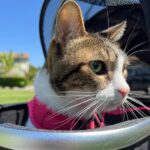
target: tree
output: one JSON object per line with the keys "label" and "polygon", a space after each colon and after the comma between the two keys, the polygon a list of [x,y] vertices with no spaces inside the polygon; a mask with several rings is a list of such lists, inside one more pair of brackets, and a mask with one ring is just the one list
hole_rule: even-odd
{"label": "tree", "polygon": [[37,68],[32,65],[30,65],[29,72],[27,75],[28,80],[31,80],[32,81],[37,73],[38,69],[39,68]]}
{"label": "tree", "polygon": [[11,52],[7,54],[2,54],[0,57],[0,65],[1,63],[0,67],[0,71],[1,75],[4,75],[13,68],[14,64],[14,57],[12,52]]}

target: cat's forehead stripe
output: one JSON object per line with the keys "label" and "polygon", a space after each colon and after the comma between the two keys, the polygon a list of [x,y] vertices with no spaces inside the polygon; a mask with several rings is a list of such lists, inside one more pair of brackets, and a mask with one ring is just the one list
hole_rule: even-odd
{"label": "cat's forehead stripe", "polygon": [[91,54],[91,60],[92,58],[92,57],[96,59],[96,58],[102,60],[102,61],[106,61],[108,60],[114,62],[112,61],[116,61],[117,56],[119,52],[119,48],[115,45],[111,44],[107,39],[101,38],[86,37],[80,38],[74,40],[70,42],[66,48],[66,54],[69,55],[73,55],[78,57],[83,54],[85,57],[82,58],[86,58],[86,56],[90,56],[90,52]]}

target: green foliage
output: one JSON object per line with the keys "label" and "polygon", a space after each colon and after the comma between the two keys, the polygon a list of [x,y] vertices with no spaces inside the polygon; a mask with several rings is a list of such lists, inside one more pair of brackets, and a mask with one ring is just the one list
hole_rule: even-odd
{"label": "green foliage", "polygon": [[14,64],[14,57],[12,52],[8,53],[6,56],[5,54],[0,56],[0,62],[2,65],[1,64],[1,69],[0,74],[3,75],[7,73],[7,72],[13,68]]}
{"label": "green foliage", "polygon": [[29,69],[29,73],[26,74],[27,78],[30,82],[32,82],[38,70],[37,68],[31,65],[30,65]]}
{"label": "green foliage", "polygon": [[29,71],[25,72],[19,65],[20,64],[16,64],[15,61],[14,55],[11,51],[10,53],[4,53],[0,55],[0,86],[8,86],[12,87],[15,86],[22,87],[27,85],[31,85],[33,82],[33,80],[38,70],[37,68],[31,65],[29,65]]}
{"label": "green foliage", "polygon": [[0,86],[5,87],[7,86],[12,87],[25,87],[26,86],[28,82],[27,79],[23,78],[19,78],[17,77],[13,78],[9,77],[0,77]]}

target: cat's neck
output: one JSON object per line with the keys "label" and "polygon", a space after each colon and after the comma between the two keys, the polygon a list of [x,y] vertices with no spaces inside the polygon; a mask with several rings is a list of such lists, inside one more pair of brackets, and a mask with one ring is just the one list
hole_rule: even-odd
{"label": "cat's neck", "polygon": [[[34,85],[35,93],[37,97],[42,103],[46,104],[48,108],[53,109],[51,110],[56,111],[58,112],[62,110],[66,104],[72,100],[72,97],[68,96],[61,96],[56,93],[52,87],[50,81],[50,76],[48,72],[44,67],[43,69],[41,69],[38,73],[35,78]],[[78,108],[74,109],[72,109],[68,111],[65,111],[64,114],[70,116],[74,115],[77,111],[78,112],[81,108],[76,107]]]}
{"label": "cat's neck", "polygon": [[34,87],[36,95],[40,101],[47,105],[47,107],[49,107],[55,110],[59,107],[59,103],[56,102],[61,100],[60,99],[59,97],[53,89],[50,83],[49,75],[48,71],[44,68],[42,68],[38,73],[35,78],[34,85]]}

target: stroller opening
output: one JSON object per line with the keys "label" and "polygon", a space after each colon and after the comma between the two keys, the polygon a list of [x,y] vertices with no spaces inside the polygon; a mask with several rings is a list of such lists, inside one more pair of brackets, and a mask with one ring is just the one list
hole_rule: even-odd
{"label": "stroller opening", "polygon": [[[137,111],[140,110],[146,115],[149,116],[149,93],[148,89],[149,89],[148,73],[149,67],[150,62],[148,58],[150,54],[149,47],[148,23],[149,21],[146,16],[147,10],[144,5],[148,5],[146,1],[133,0],[115,1],[102,1],[104,0],[96,1],[98,0],[93,1],[79,0],[77,2],[80,6],[82,10],[85,22],[85,26],[87,31],[92,33],[99,32],[105,29],[125,20],[127,21],[127,26],[124,37],[118,42],[124,50],[126,47],[126,51],[129,55],[133,53],[135,54],[131,60],[131,64],[128,69],[129,73],[128,82],[130,86],[132,91],[140,91],[137,93],[133,93],[134,98],[142,101],[144,105],[136,104],[133,102],[134,105],[136,105],[137,109],[134,109],[129,107],[126,113],[129,115],[124,115],[126,110],[117,110],[117,112],[107,113],[105,114],[105,118],[115,116],[114,122],[113,119],[104,120],[110,125],[115,123],[122,122],[122,117],[123,115],[125,120],[136,118],[137,115],[138,118],[144,116]],[[54,2],[56,1],[45,1],[41,12],[40,23],[40,36],[44,54],[46,58],[51,39],[54,33],[55,17],[59,8],[65,1]],[[50,13],[52,6],[56,8],[54,12]],[[138,50],[147,50],[141,52]],[[121,118],[118,120],[115,118]]]}
{"label": "stroller opening", "polygon": [[[50,131],[26,128],[24,127],[28,118],[28,109],[26,104],[21,104],[10,106],[0,106],[0,120],[1,124],[0,129],[0,143],[1,149],[48,149],[46,148],[55,149],[74,149],[72,150],[81,149],[105,149],[109,150],[113,149],[140,150],[138,149],[150,150],[150,95],[149,91],[150,81],[149,74],[150,76],[150,62],[149,55],[150,57],[149,45],[150,29],[149,30],[150,21],[148,15],[150,3],[146,0],[125,0],[121,1],[117,0],[77,0],[77,2],[81,8],[84,16],[85,26],[88,32],[99,32],[122,21],[127,20],[128,25],[124,37],[119,42],[122,49],[126,48],[126,52],[130,54],[135,54],[131,61],[137,67],[129,66],[129,72],[128,83],[133,91],[138,91],[132,93],[133,98],[130,101],[131,105],[115,111],[107,113],[97,114],[90,120],[87,123],[94,121],[97,125],[97,128],[93,130],[84,130],[87,122],[82,126],[82,130],[70,131]],[[52,0],[45,0],[41,12],[39,29],[40,31],[40,37],[44,55],[46,59],[49,46],[54,33],[55,18],[58,10],[65,1],[59,0],[58,1]],[[10,121],[10,114],[14,117]],[[136,52],[142,50],[146,49],[147,51]],[[14,125],[6,123],[13,123]]]}

